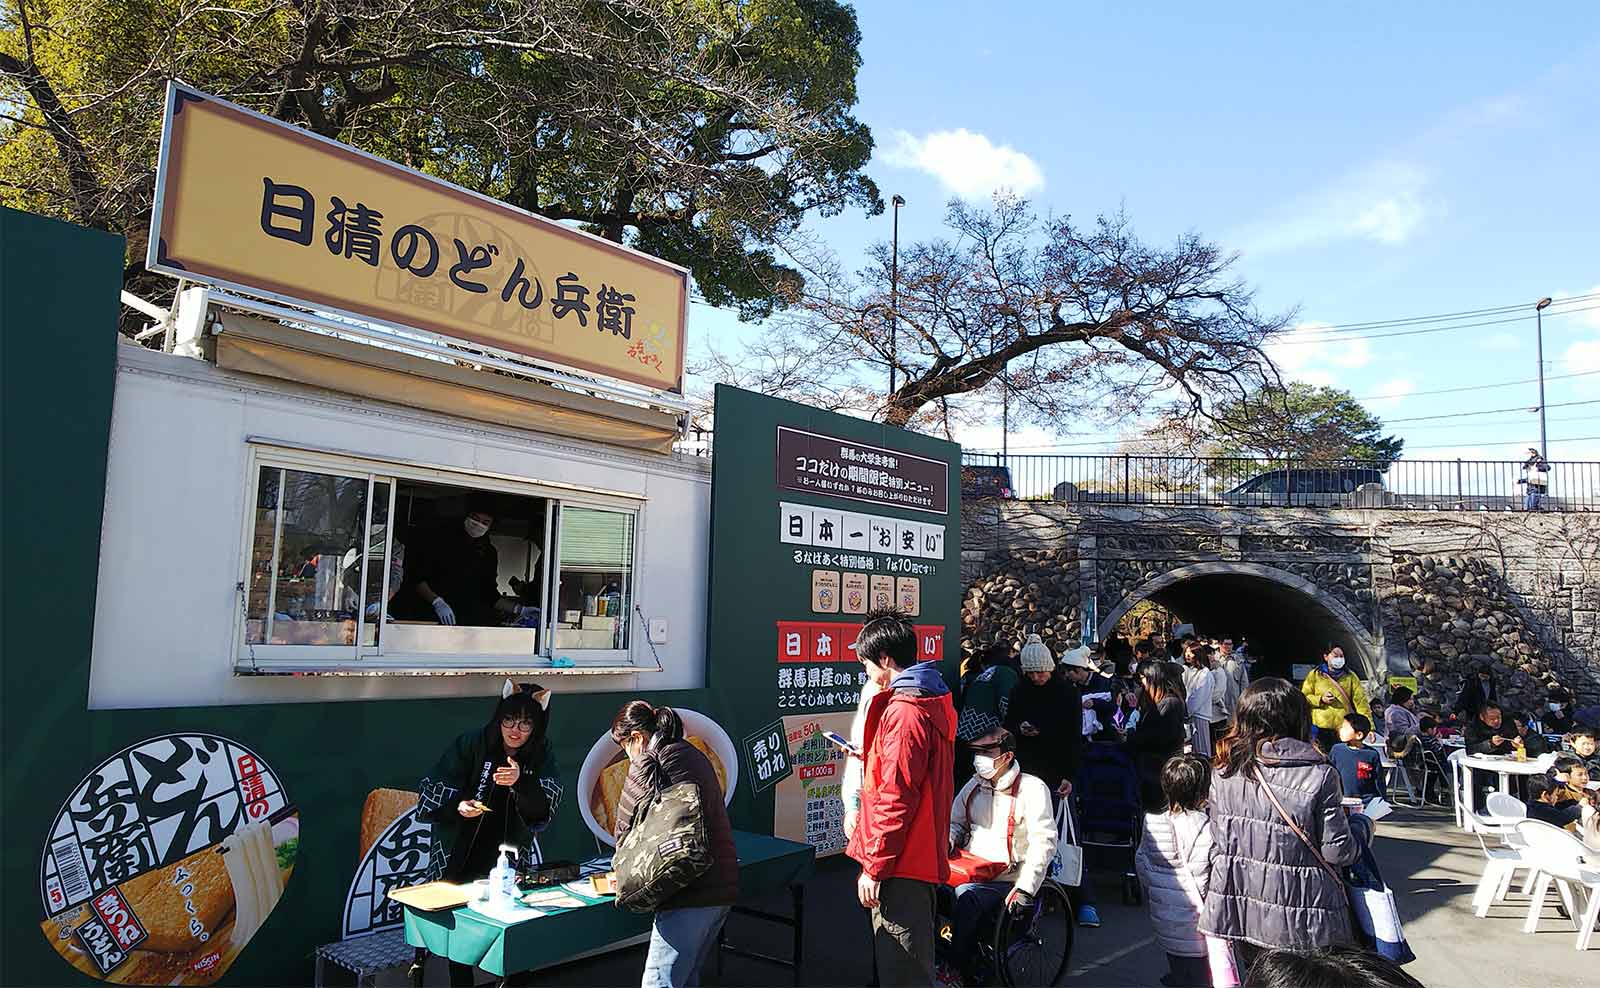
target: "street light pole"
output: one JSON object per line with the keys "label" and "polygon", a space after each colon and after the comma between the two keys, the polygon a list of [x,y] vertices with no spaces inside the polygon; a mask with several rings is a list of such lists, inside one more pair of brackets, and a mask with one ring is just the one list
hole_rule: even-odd
{"label": "street light pole", "polygon": [[889,371],[889,393],[891,398],[896,389],[897,341],[897,296],[898,274],[898,213],[900,208],[906,204],[904,198],[896,193],[892,198],[891,302],[890,307],[890,319],[891,331],[889,345],[890,366]]}
{"label": "street light pole", "polygon": [[1546,431],[1546,420],[1544,374],[1544,364],[1542,354],[1542,310],[1552,304],[1552,298],[1544,297],[1536,303],[1536,342],[1538,366],[1539,400],[1540,440],[1540,457],[1548,458]]}

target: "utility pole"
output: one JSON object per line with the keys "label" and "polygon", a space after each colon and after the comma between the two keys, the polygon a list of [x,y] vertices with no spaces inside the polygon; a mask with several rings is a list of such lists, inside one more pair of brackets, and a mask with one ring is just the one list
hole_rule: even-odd
{"label": "utility pole", "polygon": [[1542,355],[1542,310],[1552,304],[1552,297],[1544,297],[1536,303],[1536,340],[1538,367],[1540,442],[1539,446],[1541,458],[1548,459],[1546,427],[1545,390],[1544,381],[1545,367]]}
{"label": "utility pole", "polygon": [[892,198],[891,300],[890,305],[890,319],[891,331],[889,345],[890,366],[889,371],[889,394],[892,398],[896,388],[897,352],[897,296],[898,274],[898,213],[900,208],[906,204],[904,198],[896,193]]}

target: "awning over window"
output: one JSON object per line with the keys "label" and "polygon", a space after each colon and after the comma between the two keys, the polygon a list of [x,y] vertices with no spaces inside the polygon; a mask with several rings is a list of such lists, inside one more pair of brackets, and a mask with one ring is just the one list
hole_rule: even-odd
{"label": "awning over window", "polygon": [[568,392],[547,385],[291,328],[261,318],[219,311],[220,332],[207,339],[218,367],[286,380],[339,392],[506,426],[654,452],[668,453],[679,431],[676,417],[668,413]]}

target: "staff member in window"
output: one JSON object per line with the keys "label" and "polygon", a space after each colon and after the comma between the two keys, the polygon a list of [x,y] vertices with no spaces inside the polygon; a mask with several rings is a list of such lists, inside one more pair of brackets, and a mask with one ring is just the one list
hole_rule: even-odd
{"label": "staff member in window", "polygon": [[[508,679],[490,722],[459,735],[442,754],[434,767],[420,782],[417,818],[432,824],[428,879],[465,883],[486,876],[495,863],[499,844],[516,845],[521,866],[537,861],[536,835],[548,826],[561,802],[560,771],[548,741],[549,691],[531,683],[514,684]],[[471,966],[451,962],[451,985],[474,985]]]}
{"label": "staff member in window", "polygon": [[446,525],[417,539],[406,566],[405,587],[391,608],[400,617],[412,620],[434,620],[443,625],[493,626],[502,623],[496,611],[504,609],[498,587],[498,556],[488,534],[495,519],[488,503],[473,501],[459,524]]}

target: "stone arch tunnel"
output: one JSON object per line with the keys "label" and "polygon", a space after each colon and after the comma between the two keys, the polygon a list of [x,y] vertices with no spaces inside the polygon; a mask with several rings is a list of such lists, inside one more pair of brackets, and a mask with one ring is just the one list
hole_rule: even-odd
{"label": "stone arch tunnel", "polygon": [[1294,663],[1314,663],[1331,643],[1341,646],[1352,667],[1366,677],[1379,669],[1381,658],[1371,634],[1348,608],[1303,579],[1271,567],[1236,563],[1202,563],[1180,568],[1149,580],[1099,621],[1096,638],[1107,640],[1127,612],[1147,599],[1186,623],[1192,623],[1200,634],[1211,637],[1248,640],[1256,674],[1289,677]]}

